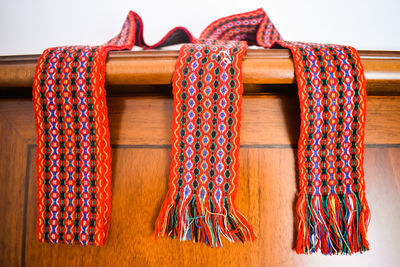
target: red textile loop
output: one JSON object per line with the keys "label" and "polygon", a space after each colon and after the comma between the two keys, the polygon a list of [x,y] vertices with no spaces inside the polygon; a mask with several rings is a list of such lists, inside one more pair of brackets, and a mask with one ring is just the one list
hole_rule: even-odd
{"label": "red textile loop", "polygon": [[184,27],[175,27],[159,42],[150,46],[143,40],[143,22],[136,13],[130,12],[120,33],[102,46],[78,46],[50,48],[44,51],[38,62],[33,88],[33,99],[37,130],[37,160],[38,208],[37,233],[39,240],[55,243],[103,245],[106,239],[110,220],[111,202],[111,160],[107,110],[104,85],[105,60],[109,50],[131,49],[135,44],[147,50],[184,42],[178,57],[173,78],[174,105],[169,189],[156,222],[155,237],[166,235],[179,239],[205,243],[211,246],[222,246],[222,236],[231,241],[254,242],[256,235],[247,219],[236,209],[235,200],[238,184],[241,106],[243,88],[241,62],[249,44],[266,48],[285,47],[291,50],[294,60],[300,105],[301,125],[298,147],[299,179],[300,189],[297,205],[297,252],[302,253],[349,254],[368,250],[367,229],[370,218],[370,211],[366,200],[363,163],[366,96],[364,71],[357,50],[348,46],[284,41],[262,8],[257,10],[222,18],[211,23],[196,40]]}
{"label": "red textile loop", "polygon": [[50,48],[45,50],[38,61],[33,87],[33,97],[37,134],[37,204],[38,211],[37,222],[37,235],[40,241],[55,243],[103,245],[106,240],[110,221],[111,205],[111,153],[105,89],[105,62],[108,51],[130,49],[135,45],[141,46],[145,49],[156,48],[181,42],[190,42],[193,38],[185,28],[177,27],[172,30],[157,44],[150,46],[145,43],[142,36],[143,26],[139,16],[131,10],[119,34],[102,46],[75,46]]}
{"label": "red textile loop", "polygon": [[[293,42],[285,42],[263,9],[229,16],[216,20],[205,29],[194,45],[184,45],[178,58],[174,78],[174,100],[172,162],[168,194],[156,223],[156,236],[167,235],[184,240],[193,240],[215,246],[221,246],[220,233],[232,241],[253,241],[255,235],[247,220],[242,216],[236,220],[235,214],[240,214],[234,206],[237,178],[237,154],[227,163],[223,157],[219,158],[228,174],[218,171],[218,166],[209,160],[210,155],[218,157],[220,152],[209,148],[216,143],[222,151],[221,155],[230,155],[231,150],[223,148],[235,145],[238,151],[239,130],[233,131],[234,139],[226,139],[225,130],[230,127],[229,122],[219,116],[224,110],[220,99],[226,97],[226,90],[236,93],[233,99],[241,98],[241,87],[229,87],[230,74],[241,73],[240,65],[235,63],[240,59],[233,56],[230,46],[242,46],[243,41],[266,48],[285,47],[290,49],[294,59],[301,113],[301,126],[298,151],[300,189],[297,206],[297,226],[298,230],[297,253],[313,253],[320,249],[323,254],[349,254],[370,249],[365,233],[371,216],[365,196],[363,157],[366,102],[365,78],[359,56],[354,48],[340,45]],[[226,69],[227,79],[221,78],[220,71],[215,73],[214,67],[222,61],[230,66]],[[213,139],[208,127],[209,121],[216,118],[215,129],[224,128]],[[207,101],[213,101],[215,93],[218,104],[217,112],[213,112],[213,105],[207,106]],[[210,219],[210,213],[227,221],[222,225]],[[226,112],[234,125],[239,119]],[[213,142],[200,142],[197,150],[192,144],[205,139]],[[240,104],[231,109],[240,114]],[[201,130],[197,137],[192,136],[197,130]],[[230,200],[225,202],[221,200],[221,191],[223,197]],[[195,125],[194,130],[187,128],[191,124]],[[196,169],[193,161],[197,155]],[[210,112],[210,119],[204,116]],[[222,143],[217,139],[222,135]]]}

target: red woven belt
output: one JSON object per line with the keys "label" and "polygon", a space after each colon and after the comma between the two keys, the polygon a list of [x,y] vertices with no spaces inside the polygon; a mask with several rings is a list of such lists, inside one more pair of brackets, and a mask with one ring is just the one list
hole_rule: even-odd
{"label": "red woven belt", "polygon": [[120,34],[104,45],[95,47],[83,46],[49,48],[40,56],[33,87],[33,97],[37,129],[38,236],[40,240],[55,243],[73,243],[101,245],[105,242],[110,221],[111,179],[111,161],[107,111],[104,86],[105,59],[109,50],[131,49],[135,44],[146,49],[154,49],[173,44],[183,43],[176,65],[173,81],[174,104],[170,177],[168,193],[156,222],[156,236],[168,235],[181,240],[192,240],[214,246],[222,246],[222,236],[231,241],[251,242],[257,238],[249,222],[235,207],[239,165],[238,160],[242,94],[243,90],[241,62],[249,44],[266,48],[285,47],[290,49],[294,58],[301,112],[301,124],[298,153],[300,188],[297,205],[297,253],[311,253],[320,250],[325,254],[362,252],[369,249],[366,235],[370,214],[365,195],[363,163],[364,133],[366,102],[365,80],[359,56],[354,48],[346,46],[291,42],[284,41],[263,10],[257,10],[222,18],[210,24],[202,33],[199,39],[194,39],[186,29],[181,27],[174,28],[157,44],[150,46],[143,41],[142,21],[137,14],[130,12]]}

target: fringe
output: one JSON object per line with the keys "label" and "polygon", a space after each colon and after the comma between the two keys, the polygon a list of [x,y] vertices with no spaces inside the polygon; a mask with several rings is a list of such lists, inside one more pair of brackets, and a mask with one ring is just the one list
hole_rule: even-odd
{"label": "fringe", "polygon": [[360,253],[369,250],[369,244],[367,240],[367,230],[370,219],[370,211],[364,195],[364,193],[356,192],[339,195],[320,196],[322,195],[306,196],[304,193],[300,194],[297,204],[297,225],[298,229],[297,244],[296,250],[298,254],[302,253],[307,254],[315,253],[320,249],[323,254],[327,255]]}
{"label": "fringe", "polygon": [[216,206],[210,197],[208,200],[208,207],[204,207],[194,194],[189,201],[183,202],[180,196],[180,192],[177,192],[173,201],[167,206],[163,207],[156,222],[155,238],[162,236],[168,236],[184,241],[192,240],[197,243],[204,243],[213,247],[222,247],[222,242],[221,237],[223,236],[231,242],[235,242],[239,241],[243,243],[247,242],[251,242],[256,239],[256,235],[248,221],[241,213],[234,208],[229,196],[225,196],[223,203],[223,213],[215,213]]}

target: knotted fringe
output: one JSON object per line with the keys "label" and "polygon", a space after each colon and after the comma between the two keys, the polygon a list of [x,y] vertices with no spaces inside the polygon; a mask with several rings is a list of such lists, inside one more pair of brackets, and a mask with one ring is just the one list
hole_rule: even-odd
{"label": "knotted fringe", "polygon": [[297,253],[311,254],[320,249],[323,254],[333,255],[334,254],[350,254],[369,250],[369,244],[367,240],[367,229],[370,219],[370,211],[364,195],[359,192],[337,195],[332,194],[328,196],[315,195],[309,198],[304,194],[299,195],[297,206],[297,225],[298,229],[297,244]]}
{"label": "knotted fringe", "polygon": [[162,236],[168,236],[184,241],[191,240],[194,242],[199,242],[204,243],[213,247],[222,247],[221,235],[232,242],[241,241],[242,243],[254,241],[256,239],[256,235],[253,230],[248,221],[233,205],[231,197],[225,196],[222,209],[224,213],[215,213],[215,207],[213,202],[209,198],[207,208],[198,200],[194,194],[189,201],[182,201],[181,196],[181,192],[178,191],[173,201],[169,201],[169,204],[163,206],[156,222],[155,238]]}

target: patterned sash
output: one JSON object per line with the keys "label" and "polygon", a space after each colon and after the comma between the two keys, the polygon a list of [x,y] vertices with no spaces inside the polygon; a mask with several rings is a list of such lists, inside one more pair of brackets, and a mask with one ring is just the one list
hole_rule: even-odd
{"label": "patterned sash", "polygon": [[150,46],[144,42],[142,21],[136,13],[130,12],[120,34],[104,45],[93,47],[85,46],[63,47],[47,49],[39,59],[33,89],[33,98],[38,136],[37,145],[38,222],[37,234],[40,240],[55,243],[73,243],[101,245],[105,243],[110,219],[111,181],[111,161],[108,124],[104,85],[105,59],[109,50],[131,49],[135,44],[146,49],[158,48],[172,44],[183,43],[176,65],[173,81],[174,108],[172,131],[172,144],[169,189],[156,222],[155,237],[167,235],[180,240],[191,240],[214,246],[222,246],[222,236],[231,241],[255,241],[256,235],[248,221],[237,209],[234,202],[238,183],[238,157],[242,94],[243,90],[241,62],[249,44],[268,48],[277,46],[289,48],[294,59],[301,113],[301,124],[298,153],[300,189],[297,205],[297,253],[312,253],[320,250],[325,254],[333,254],[361,252],[369,249],[366,235],[370,214],[365,195],[363,163],[364,133],[366,102],[365,80],[359,56],[354,48],[346,46],[291,42],[285,42],[263,10],[258,10],[222,18],[210,24],[202,33],[199,39],[194,39],[186,29],[181,27],[174,28],[157,44]]}
{"label": "patterned sash", "polygon": [[221,234],[231,241],[239,240],[243,242],[255,239],[255,234],[246,219],[234,206],[234,198],[237,187],[238,162],[241,107],[243,86],[242,82],[241,61],[247,47],[246,42],[210,40],[200,40],[193,44],[184,44],[180,51],[173,80],[174,110],[173,119],[171,163],[169,191],[156,224],[156,235],[168,234],[181,240],[193,240],[197,242],[204,242],[213,246],[221,246]]}
{"label": "patterned sash", "polygon": [[366,234],[370,214],[364,191],[363,150],[366,101],[365,79],[359,56],[354,48],[345,46],[290,42],[284,41],[262,8],[254,11],[230,16],[214,21],[202,33],[197,43],[183,45],[178,58],[173,82],[174,106],[171,163],[169,190],[156,223],[156,236],[168,235],[181,240],[191,240],[221,247],[221,234],[231,241],[253,241],[256,236],[246,219],[235,207],[234,200],[237,187],[240,121],[242,94],[241,59],[247,48],[243,42],[268,48],[275,46],[287,47],[291,50],[295,65],[301,111],[301,126],[298,150],[300,189],[297,206],[297,224],[298,230],[297,253],[312,253],[320,249],[323,254],[331,254],[361,252],[369,249]]}
{"label": "patterned sash", "polygon": [[49,48],[44,51],[38,62],[33,87],[33,100],[37,132],[37,157],[36,155],[38,198],[37,235],[40,241],[55,243],[103,245],[106,240],[110,221],[111,203],[111,165],[110,140],[104,84],[105,80],[105,61],[109,50],[132,49],[134,44],[147,49],[156,48],[177,43],[192,41],[192,36],[185,28],[179,27],[174,28],[159,42],[151,47],[143,41],[143,26],[140,18],[135,12],[130,12],[119,34],[104,45],[98,46],[77,46]]}

